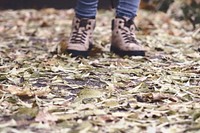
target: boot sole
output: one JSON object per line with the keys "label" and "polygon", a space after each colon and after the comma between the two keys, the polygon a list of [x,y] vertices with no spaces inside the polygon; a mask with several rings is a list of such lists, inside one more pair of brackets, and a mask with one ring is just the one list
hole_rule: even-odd
{"label": "boot sole", "polygon": [[70,50],[66,50],[67,53],[71,55],[71,57],[82,57],[86,58],[89,54],[89,49],[88,51],[84,51]]}
{"label": "boot sole", "polygon": [[120,49],[113,46],[111,46],[110,51],[120,56],[145,56],[145,51],[126,51],[120,50]]}
{"label": "boot sole", "polygon": [[69,49],[66,50],[66,53],[71,54],[71,57],[84,57],[84,58],[88,57],[90,52],[93,47],[92,43],[91,45],[90,43],[89,48],[87,51],[81,51],[77,50]]}

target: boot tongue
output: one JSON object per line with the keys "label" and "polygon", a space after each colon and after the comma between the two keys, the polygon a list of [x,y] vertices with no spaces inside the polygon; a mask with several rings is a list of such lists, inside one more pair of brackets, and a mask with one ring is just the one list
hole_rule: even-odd
{"label": "boot tongue", "polygon": [[79,27],[86,27],[88,23],[88,19],[82,19],[80,22]]}
{"label": "boot tongue", "polygon": [[129,19],[128,21],[125,21],[124,26],[129,28],[134,24],[133,20]]}
{"label": "boot tongue", "polygon": [[120,16],[116,17],[117,18],[123,19],[124,21],[124,26],[130,28],[132,24],[133,25],[134,24],[133,19],[131,19],[127,17],[118,17]]}

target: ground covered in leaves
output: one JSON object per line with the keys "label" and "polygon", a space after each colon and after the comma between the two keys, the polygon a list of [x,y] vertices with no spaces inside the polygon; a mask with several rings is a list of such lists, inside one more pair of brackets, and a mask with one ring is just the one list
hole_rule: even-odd
{"label": "ground covered in leaves", "polygon": [[72,58],[68,55],[62,53],[71,29],[71,20],[73,17],[73,10],[63,10],[45,9],[40,11],[32,10],[23,10],[13,11],[11,10],[1,11],[0,18],[0,132],[4,133],[11,132],[42,132],[67,132],[71,133],[108,132],[114,133],[135,132],[153,133],[160,132],[167,133],[200,132],[200,37],[199,26],[194,31],[190,22],[184,21],[178,21],[163,13],[159,12],[149,12],[141,10],[136,20],[136,23],[140,29],[137,33],[138,38],[148,51],[146,57],[119,57],[109,52],[111,28],[111,19],[114,14],[110,11],[99,11],[95,33],[95,46],[89,57],[85,59],[81,59]]}

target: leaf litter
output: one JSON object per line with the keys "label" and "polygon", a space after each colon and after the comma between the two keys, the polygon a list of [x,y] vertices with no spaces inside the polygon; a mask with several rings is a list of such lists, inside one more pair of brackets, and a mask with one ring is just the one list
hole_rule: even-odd
{"label": "leaf litter", "polygon": [[138,37],[148,51],[146,57],[126,57],[122,58],[108,52],[110,46],[109,39],[111,32],[110,22],[113,15],[110,11],[100,11],[97,17],[97,27],[94,34],[95,40],[95,46],[90,54],[91,56],[87,58],[72,58],[68,55],[62,53],[67,44],[66,41],[70,32],[71,19],[73,18],[73,10],[65,10],[45,9],[41,10],[18,10],[14,11],[10,10],[1,11],[0,26],[0,110],[0,132],[82,132],[145,132],[152,133],[156,132],[187,133],[200,131],[200,57],[199,49],[200,45],[199,30],[193,30],[192,26],[186,21],[178,21],[166,14],[159,12],[154,13],[143,10],[140,11],[136,21],[137,25],[142,29],[137,34]]}

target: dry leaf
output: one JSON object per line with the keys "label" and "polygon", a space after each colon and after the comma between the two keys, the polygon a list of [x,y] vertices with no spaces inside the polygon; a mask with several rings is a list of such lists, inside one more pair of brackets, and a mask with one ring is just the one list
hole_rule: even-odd
{"label": "dry leaf", "polygon": [[4,89],[14,95],[21,96],[26,96],[31,97],[36,96],[40,97],[47,96],[49,94],[50,90],[48,87],[44,88],[39,88],[41,89],[37,88],[27,88],[29,87],[24,88],[16,86],[9,86],[6,88]]}
{"label": "dry leaf", "polygon": [[35,121],[43,123],[47,123],[52,124],[54,123],[55,125],[55,123],[58,119],[55,115],[51,114],[46,110],[44,109],[45,110],[40,110],[35,119]]}

